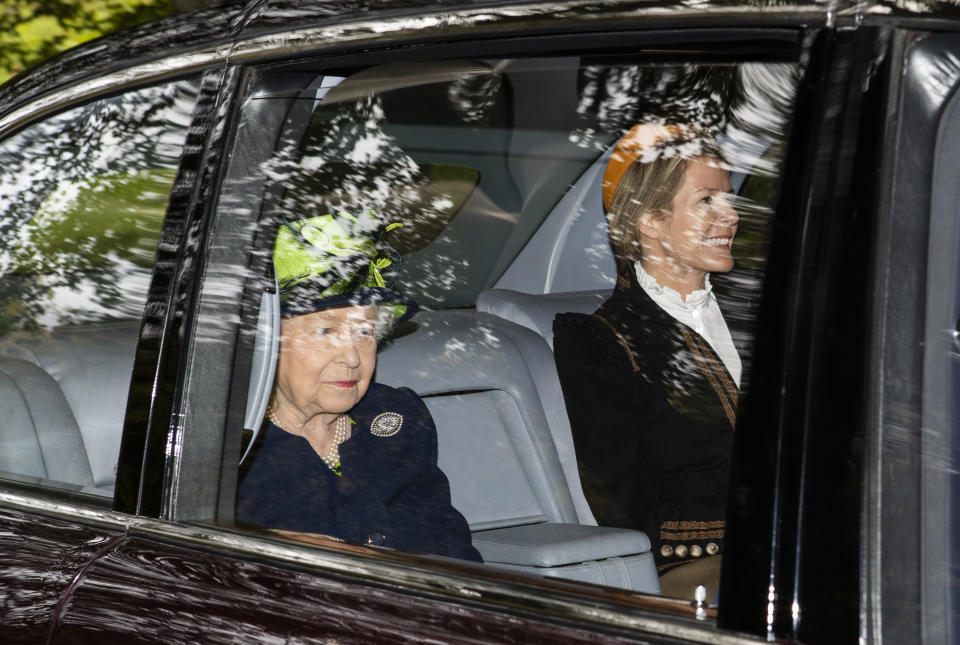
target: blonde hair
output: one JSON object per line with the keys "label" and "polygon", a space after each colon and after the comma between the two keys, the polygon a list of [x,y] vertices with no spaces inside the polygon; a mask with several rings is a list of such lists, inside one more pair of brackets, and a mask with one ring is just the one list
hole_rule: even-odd
{"label": "blonde hair", "polygon": [[670,215],[673,199],[681,187],[688,162],[686,158],[676,156],[668,158],[661,157],[645,164],[638,159],[630,164],[619,181],[613,195],[608,213],[608,235],[619,266],[632,263],[641,258],[641,248],[638,229],[641,216],[645,213],[657,218],[663,218]]}
{"label": "blonde hair", "polygon": [[658,141],[654,147],[660,151],[653,160],[644,162],[639,156],[624,170],[614,189],[607,214],[609,238],[620,269],[641,258],[642,250],[639,237],[639,225],[641,217],[646,213],[657,219],[669,217],[672,210],[672,201],[681,187],[689,161],[698,158],[712,158],[723,164],[723,153],[715,141],[703,134],[694,139],[684,140],[680,144],[692,144],[693,149],[684,150],[682,154],[664,154],[675,142]]}

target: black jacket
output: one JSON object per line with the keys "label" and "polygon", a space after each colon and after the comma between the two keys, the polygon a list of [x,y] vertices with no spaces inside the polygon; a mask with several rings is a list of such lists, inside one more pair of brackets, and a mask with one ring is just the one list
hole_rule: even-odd
{"label": "black jacket", "polygon": [[660,572],[692,558],[722,551],[730,458],[739,391],[719,358],[699,335],[671,317],[647,296],[631,271],[621,276],[611,297],[592,315],[569,313],[558,315],[554,323],[555,357],[574,439],[583,490],[600,525],[639,529],[649,534]]}
{"label": "black jacket", "polygon": [[[437,435],[433,420],[420,398],[408,388],[395,389],[375,382],[350,414],[355,423],[350,438],[340,446],[342,476],[335,475],[316,454],[306,439],[284,432],[268,421],[250,457],[253,462],[241,480],[237,503],[237,519],[240,524],[330,535],[351,542],[385,546],[408,552],[433,554],[480,561],[480,554],[472,547],[470,530],[462,515],[451,505],[448,480],[437,464]],[[389,436],[390,428],[373,423],[380,413],[395,413],[403,417],[399,431]],[[384,429],[379,434],[370,431],[372,424]]]}

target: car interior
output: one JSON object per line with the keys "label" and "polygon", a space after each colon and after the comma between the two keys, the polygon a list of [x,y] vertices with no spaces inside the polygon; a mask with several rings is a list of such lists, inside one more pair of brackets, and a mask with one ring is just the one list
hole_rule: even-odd
{"label": "car interior", "polygon": [[[438,427],[440,465],[450,481],[453,504],[467,519],[484,562],[492,566],[654,593],[660,589],[647,536],[637,531],[597,526],[580,488],[568,422],[553,361],[549,332],[554,312],[595,308],[613,283],[612,254],[602,258],[610,282],[583,293],[569,293],[561,275],[553,290],[563,292],[563,297],[542,296],[526,302],[519,290],[528,287],[508,280],[493,286],[488,278],[512,246],[517,259],[538,271],[556,273],[556,266],[547,269],[536,251],[519,250],[536,229],[540,244],[562,245],[548,236],[560,234],[568,248],[554,254],[554,262],[582,262],[586,236],[606,235],[597,179],[604,154],[570,145],[563,132],[488,127],[482,130],[448,124],[433,111],[434,123],[405,123],[403,94],[412,88],[437,94],[430,82],[447,91],[465,78],[490,76],[492,66],[447,61],[440,64],[384,65],[345,77],[323,74],[308,82],[290,108],[279,140],[297,142],[298,162],[289,166],[287,184],[271,197],[289,211],[320,207],[334,212],[337,201],[352,199],[343,185],[378,187],[368,176],[383,177],[412,161],[415,168],[471,168],[479,180],[437,217],[447,224],[428,236],[408,236],[397,243],[403,262],[402,288],[427,306],[379,352],[376,380],[389,385],[410,387],[424,399]],[[299,170],[319,149],[329,155],[332,143],[310,134],[343,114],[370,108],[358,104],[379,93],[392,94],[381,101],[389,118],[371,129],[345,135],[343,127],[336,129],[342,146],[347,138],[381,137],[379,164],[364,176],[361,162],[347,177],[339,167],[331,178]],[[265,404],[264,389],[272,380],[270,354],[276,351],[275,305],[264,295],[247,410],[248,428],[255,432]],[[519,301],[512,311],[537,311],[546,321],[543,330],[517,323],[500,303],[509,303],[511,294]],[[460,260],[464,269],[437,294],[436,277],[447,263]],[[325,124],[314,93],[322,95],[323,108],[339,107]],[[491,92],[505,94],[510,80],[500,79]],[[517,65],[519,78],[530,72],[530,63]],[[407,214],[402,201],[387,212]],[[559,204],[556,200],[572,182],[575,186]],[[570,66],[557,68],[574,83]],[[597,197],[589,214],[582,202]],[[583,221],[571,234],[569,220]],[[382,158],[390,158],[394,167],[383,168]],[[415,231],[420,221],[403,222]],[[262,210],[270,210],[269,190]],[[386,191],[377,195],[394,205]],[[511,77],[502,65],[496,74]],[[515,103],[524,98],[509,92]]]}
{"label": "car interior", "polygon": [[[424,399],[438,427],[440,466],[450,481],[453,504],[468,519],[476,548],[490,566],[652,593],[660,590],[648,536],[639,531],[597,526],[581,489],[572,439],[552,353],[552,320],[560,311],[592,312],[611,293],[615,272],[600,194],[603,170],[615,137],[605,135],[587,146],[571,141],[572,122],[538,122],[547,105],[567,102],[567,114],[575,114],[578,60],[389,63],[360,71],[291,72],[299,87],[260,92],[258,112],[273,111],[259,126],[273,135],[254,138],[265,148],[246,160],[247,173],[280,176],[282,185],[261,188],[263,218],[278,209],[339,208],[362,193],[416,232],[422,217],[425,232],[400,240],[404,274],[400,289],[421,302],[423,310],[380,348],[376,379],[388,385],[410,387]],[[61,482],[108,497],[112,492],[139,320],[124,320],[11,332],[0,338],[0,407],[8,416],[0,442],[0,471]],[[269,396],[277,347],[279,309],[275,295],[263,294],[244,427],[256,432]],[[358,141],[380,136],[379,157],[347,167],[312,157],[357,158]],[[470,96],[459,115],[419,108],[433,100],[456,106],[456,91]],[[337,119],[380,114],[372,129],[352,131]],[[396,189],[404,181],[413,191]]]}
{"label": "car interior", "polygon": [[[0,320],[0,408],[6,416],[0,441],[0,468],[5,476],[110,498],[113,492],[127,396],[140,327],[140,321],[171,185],[175,177],[175,157],[167,164],[155,145],[141,165],[121,147],[113,146],[114,163],[106,159],[96,141],[119,133],[99,126],[123,105],[121,97],[112,97],[64,112],[5,141],[0,153],[26,151],[18,162],[0,167],[0,183],[16,184],[18,173],[29,172],[34,184],[5,203],[7,231],[0,249],[0,291],[6,296]],[[134,94],[144,105],[191,85],[186,82],[163,88],[148,88]],[[74,162],[47,166],[46,160],[57,158],[50,150]],[[86,140],[94,154],[84,154],[78,142]],[[46,132],[57,132],[52,142]]]}

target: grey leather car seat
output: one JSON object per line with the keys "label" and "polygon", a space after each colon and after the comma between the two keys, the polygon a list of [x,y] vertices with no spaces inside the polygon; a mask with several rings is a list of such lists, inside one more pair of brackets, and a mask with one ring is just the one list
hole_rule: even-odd
{"label": "grey leather car seat", "polygon": [[110,494],[114,484],[127,397],[139,328],[138,321],[62,327],[39,333],[15,332],[0,339],[0,408],[6,413],[0,434],[0,469],[23,475],[30,475],[95,489],[102,494]]}
{"label": "grey leather car seat", "polygon": [[572,435],[552,354],[554,317],[561,312],[592,313],[610,296],[616,275],[615,261],[608,241],[606,221],[601,196],[602,175],[613,148],[612,144],[581,176],[555,206],[534,235],[493,288],[478,295],[476,306],[478,312],[492,315],[531,331],[541,338],[548,349],[547,356],[534,361],[536,368],[531,369],[531,376],[540,395],[559,462],[566,477],[581,523],[596,524],[581,487]]}
{"label": "grey leather car seat", "polygon": [[558,294],[533,295],[502,289],[495,289],[480,293],[477,302],[477,310],[509,321],[537,333],[548,345],[548,351],[536,352],[537,358],[530,360],[532,378],[541,398],[545,414],[562,469],[567,479],[580,522],[586,524],[597,524],[595,519],[582,491],[572,434],[552,351],[553,332],[552,327],[553,318],[557,313],[567,311],[591,313],[609,296],[609,290]]}
{"label": "grey leather car seat", "polygon": [[566,312],[592,313],[611,295],[611,288],[588,291],[568,292],[534,295],[506,289],[494,289],[482,292],[478,296],[476,306],[478,311],[485,312],[520,325],[537,333],[553,348],[553,320],[557,313]]}
{"label": "grey leather car seat", "polygon": [[533,294],[611,290],[616,278],[616,267],[609,241],[601,193],[602,178],[612,147],[595,160],[556,204],[531,238],[496,283],[494,288]]}
{"label": "grey leather car seat", "polygon": [[[581,520],[551,432],[541,392],[531,372],[555,373],[551,351],[544,340],[532,331],[488,314],[466,311],[420,312],[416,332],[394,339],[380,352],[376,380],[390,385],[410,387],[423,397],[438,427],[440,465],[450,481],[453,502],[470,523],[474,543],[488,565],[654,593],[660,589],[648,538],[642,532],[591,525]],[[556,383],[554,397],[560,394]]]}
{"label": "grey leather car seat", "polygon": [[94,481],[81,434],[75,418],[59,386],[49,374],[31,362],[0,356],[0,408],[3,412],[2,432],[0,432],[0,470],[43,479],[52,479],[84,486],[93,486]]}

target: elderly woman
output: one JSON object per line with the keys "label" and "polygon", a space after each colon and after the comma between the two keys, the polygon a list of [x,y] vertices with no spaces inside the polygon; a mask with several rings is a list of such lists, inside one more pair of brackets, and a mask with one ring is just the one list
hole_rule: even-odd
{"label": "elderly woman", "polygon": [[[339,220],[328,215],[282,224],[277,235],[273,256],[281,297],[282,324],[276,378],[264,425],[242,475],[237,502],[237,519],[240,524],[333,536],[346,541],[479,561],[466,521],[451,504],[448,481],[437,465],[437,433],[429,412],[416,393],[371,382],[376,365],[377,341],[385,336],[395,320],[406,320],[418,310],[416,304],[386,287],[383,272],[395,265],[395,254],[379,240],[347,231],[364,229],[357,218],[342,213]],[[367,229],[377,221],[366,214]]]}
{"label": "elderly woman", "polygon": [[605,172],[603,192],[608,215],[609,236],[620,269],[613,295],[592,315],[561,313],[555,320],[555,357],[570,420],[584,492],[599,524],[644,530],[652,541],[664,594],[688,598],[697,584],[705,584],[712,598],[719,579],[719,563],[723,545],[730,451],[734,430],[741,362],[711,287],[709,273],[729,271],[735,263],[730,253],[739,218],[731,203],[731,184],[715,146],[692,128],[639,125],[619,142]]}

